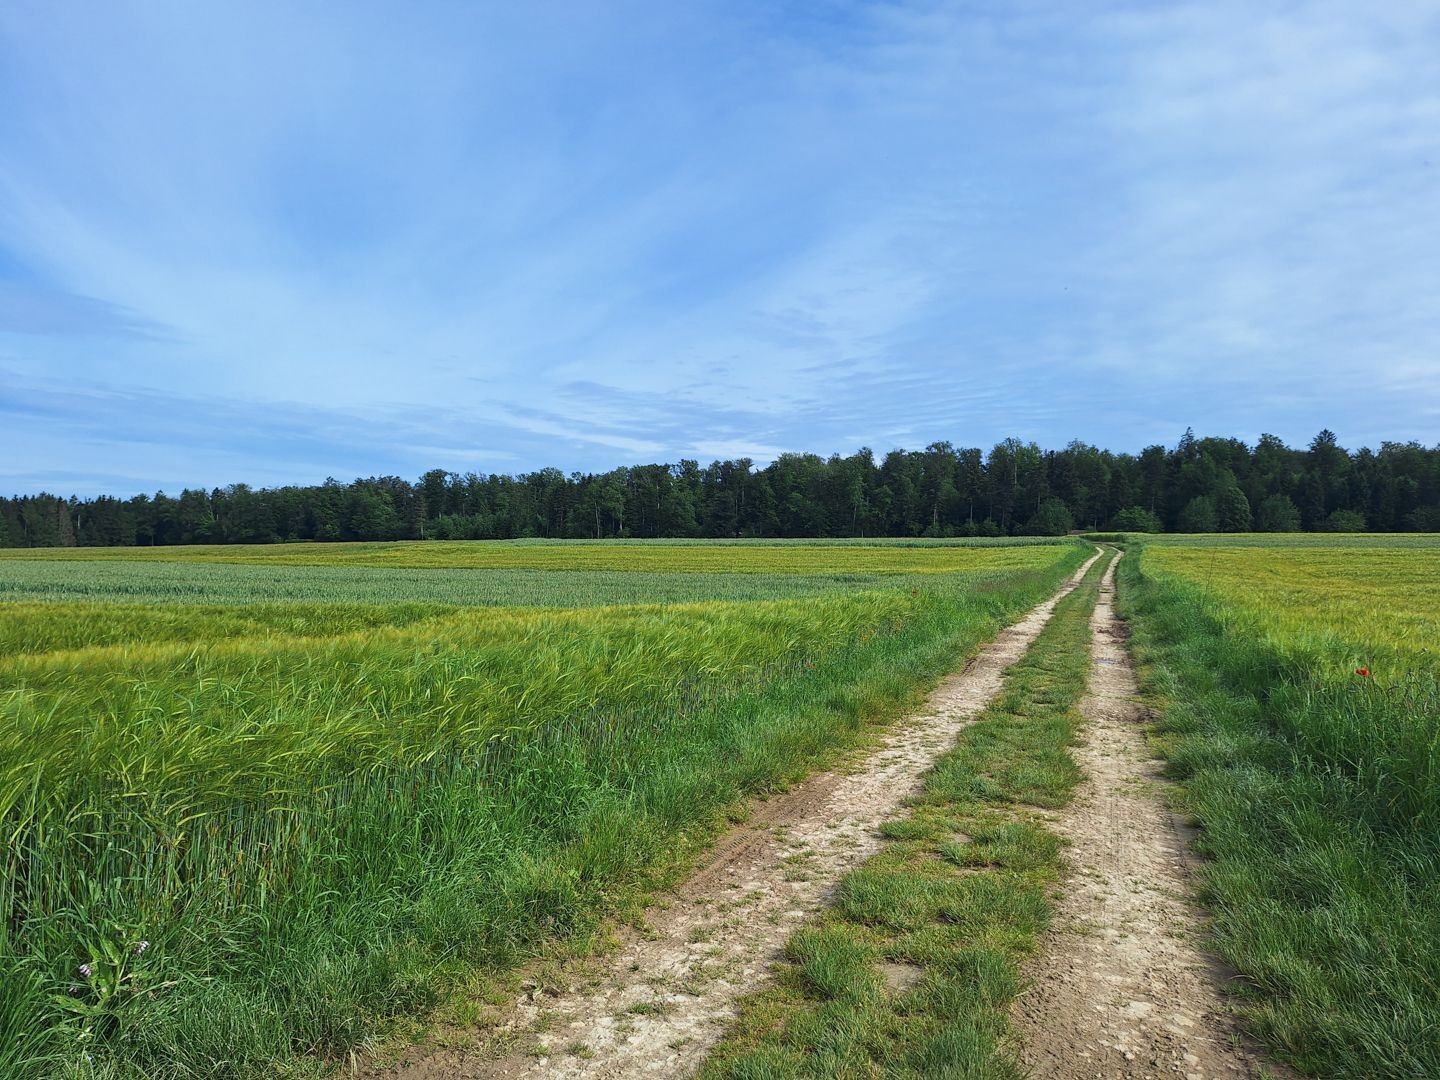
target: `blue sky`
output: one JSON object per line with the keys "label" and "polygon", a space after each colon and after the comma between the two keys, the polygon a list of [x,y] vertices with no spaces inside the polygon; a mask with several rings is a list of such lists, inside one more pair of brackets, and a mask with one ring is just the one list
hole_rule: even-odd
{"label": "blue sky", "polygon": [[124,493],[241,482],[268,484],[426,470],[596,469],[645,461],[917,447],[938,439],[985,447],[1010,434],[1056,446],[1076,437],[1120,450],[1175,441],[1184,428],[1251,439],[1268,430],[1299,444],[1327,425],[1348,445],[1440,437],[1440,3],[1389,3],[746,3],[222,3],[9,0],[0,22],[0,490]]}

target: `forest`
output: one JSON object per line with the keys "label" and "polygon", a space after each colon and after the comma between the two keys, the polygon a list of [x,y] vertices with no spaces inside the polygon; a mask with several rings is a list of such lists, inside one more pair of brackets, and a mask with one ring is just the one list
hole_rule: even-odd
{"label": "forest", "polygon": [[1173,448],[1151,445],[1137,454],[1109,452],[1078,441],[1053,451],[1011,437],[985,451],[938,441],[919,451],[893,450],[878,460],[868,447],[848,456],[787,453],[762,468],[749,459],[636,465],[599,473],[565,473],[552,467],[518,475],[428,471],[414,483],[393,475],[303,486],[254,488],[243,483],[150,496],[77,498],[45,494],[0,498],[0,547],[106,546],[424,539],[955,536],[1058,535],[1080,528],[1147,532],[1440,532],[1440,446],[1393,442],[1349,451],[1324,429],[1303,449],[1290,448],[1277,436],[1263,434],[1253,446],[1234,438],[1197,438],[1189,429]]}

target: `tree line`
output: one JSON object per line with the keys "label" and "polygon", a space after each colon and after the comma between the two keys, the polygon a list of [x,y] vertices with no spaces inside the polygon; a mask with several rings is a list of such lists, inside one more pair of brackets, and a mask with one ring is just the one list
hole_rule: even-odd
{"label": "tree line", "polygon": [[1189,429],[1174,447],[1149,446],[1138,454],[1114,453],[1077,441],[1053,451],[1011,437],[985,452],[938,441],[919,451],[894,450],[878,459],[868,447],[848,456],[790,453],[759,469],[751,459],[628,466],[601,473],[564,473],[552,467],[514,476],[432,470],[413,482],[392,476],[258,489],[242,484],[150,496],[77,498],[43,494],[0,499],[0,547],[105,546],[421,539],[954,536],[1060,535],[1077,528],[1159,532],[1440,531],[1440,446],[1392,442],[1348,452],[1327,429],[1301,451],[1268,434],[1252,446],[1233,438],[1196,438]]}

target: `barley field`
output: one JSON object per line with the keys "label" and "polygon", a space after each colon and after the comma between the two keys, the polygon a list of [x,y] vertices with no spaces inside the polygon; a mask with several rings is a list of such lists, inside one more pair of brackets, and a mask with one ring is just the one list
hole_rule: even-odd
{"label": "barley field", "polygon": [[1079,566],[1089,546],[1057,544],[388,544],[196,549],[70,551],[65,558],[0,557],[0,816],[8,841],[0,876],[0,1069],[33,1076],[248,1076],[321,1067],[476,978],[526,958],[553,941],[583,941],[603,915],[682,865],[739,797],[779,783],[855,742]]}
{"label": "barley field", "polygon": [[1155,578],[1181,581],[1222,603],[1226,610],[1255,621],[1267,641],[1288,650],[1322,655],[1342,668],[1376,665],[1381,680],[1411,672],[1440,639],[1440,536],[1392,537],[1358,536],[1319,543],[1311,536],[1300,542],[1236,543],[1211,537],[1209,543],[1166,541],[1147,546],[1146,567]]}
{"label": "barley field", "polygon": [[1243,976],[1240,986],[1252,1024],[1287,1060],[1316,1075],[1379,1076],[1440,1075],[1440,847],[1440,536],[1162,537],[1147,540],[1122,572],[1137,653],[1162,712],[1162,737],[1173,771],[1185,780],[1186,805],[1202,825],[1201,849],[1209,858],[1202,875],[1220,949]]}
{"label": "barley field", "polygon": [[566,541],[563,545],[537,539],[497,542],[462,541],[203,545],[138,548],[0,548],[0,559],[61,561],[186,562],[275,566],[339,566],[548,570],[555,571],[684,572],[833,574],[851,572],[897,573],[912,572],[952,573],[958,570],[1030,565],[1024,548],[1053,546],[1057,541],[1049,536],[1048,537],[974,538],[961,541],[920,539],[746,540]]}

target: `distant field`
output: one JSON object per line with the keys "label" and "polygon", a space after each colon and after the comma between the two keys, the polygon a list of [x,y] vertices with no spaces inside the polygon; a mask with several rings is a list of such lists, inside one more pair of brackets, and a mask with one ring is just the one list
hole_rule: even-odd
{"label": "distant field", "polygon": [[1146,546],[1144,561],[1148,573],[1159,579],[1181,582],[1223,602],[1229,610],[1246,613],[1264,633],[1267,640],[1288,651],[1314,648],[1348,671],[1383,655],[1408,666],[1416,660],[1433,664],[1434,655],[1423,655],[1440,641],[1440,537],[1398,538],[1391,544],[1370,536],[1364,544],[1343,536],[1328,543],[1231,543],[1228,537],[1205,544],[1152,543]]}
{"label": "distant field", "polygon": [[[0,600],[99,600],[107,602],[233,604],[277,602],[364,603],[423,603],[443,605],[582,607],[632,603],[770,599],[879,585],[893,586],[904,573],[758,572],[573,570],[569,571],[505,568],[397,568],[356,565],[314,565],[141,560],[28,560],[0,559]],[[1007,567],[983,565],[982,570],[971,560],[977,572],[997,572]],[[1024,567],[1023,559],[1008,568]]]}
{"label": "distant field", "polygon": [[1320,549],[1325,550],[1368,548],[1391,551],[1440,549],[1440,533],[1392,533],[1388,534],[1366,533],[1269,533],[1225,534],[1130,534],[1133,538],[1154,546],[1175,546],[1217,548],[1272,548],[1280,550]]}
{"label": "distant field", "polygon": [[1241,986],[1255,1027],[1287,1058],[1319,1076],[1440,1076],[1440,788],[1440,536],[1216,536],[1149,539],[1122,568],[1138,658],[1148,663],[1148,687],[1163,700],[1167,755],[1186,783],[1187,804],[1204,827],[1205,880],[1219,947],[1245,978]]}
{"label": "distant field", "polygon": [[338,1055],[367,1037],[386,1016],[414,1014],[477,968],[514,962],[551,937],[582,933],[599,912],[689,849],[733,799],[790,775],[859,736],[867,719],[888,714],[1070,573],[1090,548],[1061,544],[424,544],[97,550],[0,556],[0,822],[9,841],[0,873],[0,1064],[32,1076],[71,1076],[82,1053],[96,1055],[92,1075],[109,1077],[250,1076],[301,1051]]}
{"label": "distant field", "polygon": [[1002,573],[1030,568],[1053,558],[1056,543],[881,545],[795,543],[777,544],[515,543],[482,541],[397,544],[352,544],[80,549],[11,549],[0,552],[0,599],[230,604],[283,601],[582,607],[612,604],[766,599],[875,586],[895,587],[898,576],[968,573]]}
{"label": "distant field", "polygon": [[0,560],[186,562],[296,566],[488,569],[608,572],[762,574],[947,573],[963,569],[999,569],[1028,566],[1025,547],[1065,545],[1064,538],[1014,538],[1010,539],[833,541],[459,541],[176,546],[172,547],[0,549]]}

